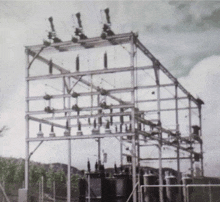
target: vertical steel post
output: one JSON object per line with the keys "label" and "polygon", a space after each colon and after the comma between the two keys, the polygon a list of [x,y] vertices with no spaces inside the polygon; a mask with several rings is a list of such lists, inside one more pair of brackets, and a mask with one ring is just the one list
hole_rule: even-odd
{"label": "vertical steel post", "polygon": [[[71,202],[71,139],[69,139],[68,142],[68,173],[67,188],[67,202]],[[68,107],[70,110],[71,106],[71,99],[69,96],[68,101]],[[68,85],[70,88],[70,76],[68,79]],[[68,119],[68,124],[70,127],[70,119]],[[71,130],[69,127],[70,132],[69,130],[70,134],[71,134]],[[69,116],[70,114],[72,112],[69,112]]]}
{"label": "vertical steel post", "polygon": [[[27,191],[27,201],[29,197],[28,191],[29,193],[29,141],[27,140],[29,137],[29,118],[27,114],[25,118],[26,120],[26,149],[25,166],[25,188]],[[28,101],[29,95],[29,82],[30,81],[26,80],[26,112],[29,112],[29,99]],[[27,49],[25,50],[26,56],[26,78],[30,77],[29,76],[29,50]]]}
{"label": "vertical steel post", "polygon": [[[162,170],[162,132],[160,128],[159,131],[159,139],[158,143],[159,155],[159,185],[163,185]],[[159,75],[159,71],[158,67],[154,67],[158,69],[156,69],[156,73],[158,76],[158,81],[156,82],[157,84],[157,101],[158,119],[159,125],[161,128],[161,116],[160,109],[161,111],[160,102],[160,88]],[[163,202],[163,187],[159,187],[159,194],[160,202]]]}
{"label": "vertical steel post", "polygon": [[[200,148],[201,162],[201,176],[204,176],[204,172],[203,157],[203,143],[201,140],[200,144]],[[202,141],[202,118],[201,109],[201,105],[200,103],[198,107],[199,111],[199,119],[200,133],[200,137]]]}
{"label": "vertical steel post", "polygon": [[[189,108],[189,131],[190,145],[191,149],[192,147],[192,139],[191,135],[192,131],[192,119],[191,115],[192,117],[191,110],[191,96],[188,96]],[[192,151],[190,153],[190,159],[191,173],[192,179],[194,176],[193,161]]]}
{"label": "vertical steel post", "polygon": [[180,150],[179,148],[180,144],[179,140],[180,142],[179,131],[179,122],[178,107],[178,84],[179,83],[175,82],[175,108],[176,124],[176,128],[177,144],[177,173],[178,171],[177,183],[180,184]]}
{"label": "vertical steel post", "polygon": [[120,137],[120,163],[122,168],[123,164],[123,147],[122,140],[123,142],[123,137]]}
{"label": "vertical steel post", "polygon": [[90,173],[88,173],[88,202],[92,201],[91,200],[91,188],[90,185],[91,187],[90,180]]}
{"label": "vertical steel post", "polygon": [[68,174],[67,178],[68,176],[67,183],[67,202],[71,202],[71,141],[69,138],[68,143]]}
{"label": "vertical steel post", "polygon": [[[130,66],[133,67],[133,70],[131,70],[131,86],[133,90],[132,89],[131,96],[131,103],[133,104],[132,113],[131,111],[132,123],[132,134],[133,132],[132,141],[132,178],[133,190],[137,189],[136,188],[136,151],[135,136],[135,91],[135,83],[134,66],[134,36],[132,33],[130,44],[131,44],[130,59]],[[136,191],[134,191],[133,196],[133,202],[136,202],[137,200],[137,196]]]}
{"label": "vertical steel post", "polygon": [[[97,138],[98,146],[98,164],[100,167],[101,161],[101,139],[99,138]],[[99,107],[100,101],[100,96],[98,93],[97,98],[97,104]],[[101,127],[98,122],[98,129],[100,133],[100,127]]]}

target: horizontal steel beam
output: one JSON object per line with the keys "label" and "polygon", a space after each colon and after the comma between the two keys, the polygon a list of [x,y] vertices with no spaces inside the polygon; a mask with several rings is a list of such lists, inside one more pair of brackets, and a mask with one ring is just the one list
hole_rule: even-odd
{"label": "horizontal steel beam", "polygon": [[[150,102],[154,102],[159,101],[156,99],[149,99],[147,100],[138,100],[137,103]],[[160,98],[159,100],[162,101],[169,101],[176,100],[176,98]],[[178,97],[177,100],[188,99],[188,97]]]}
{"label": "horizontal steel beam", "polygon": [[[179,108],[176,110],[185,110],[194,109],[198,109],[198,107],[190,107],[192,108],[186,107],[182,107],[184,108]],[[169,108],[167,109],[160,109],[160,112],[165,111],[174,111],[177,109],[175,108]],[[158,112],[158,110],[154,109],[156,110],[147,110],[144,112]]]}
{"label": "horizontal steel beam", "polygon": [[28,115],[28,119],[34,121],[35,121],[39,123],[43,123],[49,125],[53,125],[53,126],[65,129],[67,127],[56,123],[54,123],[50,122],[44,119],[40,119],[35,117],[29,116]]}
{"label": "horizontal steel beam", "polygon": [[68,119],[66,118],[71,119],[77,119],[92,118],[107,117],[113,116],[111,117],[120,116],[128,116],[132,113],[130,112],[125,112],[123,113],[108,113],[96,114],[92,114],[88,115],[90,114],[78,115],[80,116],[76,115],[66,116],[55,117],[43,118],[46,120],[59,120]]}
{"label": "horizontal steel beam", "polygon": [[[162,158],[160,159],[162,160],[177,160],[177,157],[164,157]],[[159,158],[140,158],[140,160],[148,160],[146,161],[151,160],[159,160]],[[190,157],[180,157],[179,159],[183,160],[183,159],[187,160],[185,159],[190,159]]]}
{"label": "horizontal steel beam", "polygon": [[27,46],[24,48],[34,51],[38,51],[43,47],[45,48],[44,52],[62,51],[75,50],[83,49],[88,48],[92,48],[105,46],[112,45],[112,41],[115,43],[121,44],[122,43],[127,43],[130,41],[130,37],[134,34],[132,33],[127,33],[123,34],[118,34],[113,36],[109,36],[105,38],[107,39],[102,39],[101,37],[87,38],[89,39],[80,40],[76,43],[71,42],[73,41],[68,41],[57,43],[53,43],[49,46],[41,45]]}
{"label": "horizontal steel beam", "polygon": [[135,134],[133,133],[104,133],[106,134],[101,134],[93,135],[93,134],[78,136],[77,135],[71,136],[65,136],[49,137],[44,137],[40,138],[36,137],[37,138],[30,137],[32,138],[28,138],[25,140],[29,142],[40,141],[53,141],[66,140],[70,140],[85,139],[89,139],[106,138],[111,138],[127,136],[132,136]]}
{"label": "horizontal steel beam", "polygon": [[[131,104],[127,104],[125,105],[111,105],[112,110],[113,109],[122,108],[132,108],[135,106]],[[54,109],[53,113],[49,113],[52,114],[60,113],[71,112],[75,112],[74,110],[70,109]],[[104,109],[99,106],[95,106],[93,107],[86,107],[80,108],[80,111],[86,111],[95,110]],[[46,114],[50,114],[46,112],[41,110],[42,111],[32,111],[26,112],[26,115],[33,115]]]}
{"label": "horizontal steel beam", "polygon": [[150,66],[135,67],[137,68],[131,67],[125,67],[113,68],[98,70],[85,71],[77,72],[66,73],[56,74],[51,75],[51,74],[46,75],[38,76],[27,77],[26,80],[28,81],[39,80],[50,79],[54,79],[66,77],[75,77],[91,75],[108,74],[115,73],[138,70],[143,70],[150,69],[153,67],[149,65]]}
{"label": "horizontal steel beam", "polygon": [[[105,90],[107,92],[106,96],[110,96],[110,94],[123,93],[131,92],[135,90],[144,89],[152,88],[157,87],[154,85],[150,85],[152,86],[140,86],[133,88],[121,88]],[[95,91],[97,92],[76,92],[78,95],[78,97],[83,96],[85,96],[98,95],[102,93],[99,91]],[[58,94],[56,95],[51,95],[52,97],[51,99],[68,98],[72,97],[71,94]],[[37,100],[44,100],[44,96],[34,96],[26,98],[26,100],[32,101]]]}

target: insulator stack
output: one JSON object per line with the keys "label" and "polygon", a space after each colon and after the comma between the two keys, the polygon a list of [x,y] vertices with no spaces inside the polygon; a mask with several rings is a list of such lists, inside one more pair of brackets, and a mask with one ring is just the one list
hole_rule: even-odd
{"label": "insulator stack", "polygon": [[110,8],[106,8],[104,11],[106,15],[106,19],[108,24],[111,24],[110,20],[109,9]]}
{"label": "insulator stack", "polygon": [[42,127],[40,122],[39,127],[39,132],[37,133],[37,137],[43,137],[44,135],[42,131]]}
{"label": "insulator stack", "polygon": [[81,131],[81,122],[79,122],[78,125],[78,131]]}
{"label": "insulator stack", "polygon": [[69,126],[67,125],[69,125],[67,120],[66,122],[66,128],[64,132],[64,136],[70,136]]}
{"label": "insulator stack", "polygon": [[105,131],[107,133],[111,133],[109,120],[107,120]]}
{"label": "insulator stack", "polygon": [[126,123],[125,127],[125,131],[128,132],[128,128]]}
{"label": "insulator stack", "polygon": [[[98,119],[98,123],[101,127],[102,125],[102,119],[101,115]],[[102,114],[102,110],[101,109],[97,111],[99,112],[97,113]]]}
{"label": "insulator stack", "polygon": [[78,125],[77,137],[78,136],[82,136],[83,134],[81,130],[81,122],[79,120]]}
{"label": "insulator stack", "polygon": [[107,52],[105,52],[104,55],[104,66],[106,70],[108,67],[107,54]]}
{"label": "insulator stack", "polygon": [[123,131],[123,124],[120,124],[120,133],[124,132]]}
{"label": "insulator stack", "polygon": [[117,125],[115,125],[115,132],[117,133],[118,132]]}
{"label": "insulator stack", "polygon": [[53,72],[53,65],[52,58],[49,62],[49,74],[52,74]]}
{"label": "insulator stack", "polygon": [[80,17],[81,17],[80,13],[77,13],[76,15],[78,22],[79,27],[82,28],[82,23]]}
{"label": "insulator stack", "polygon": [[[114,116],[110,115],[110,124],[113,125],[113,117]],[[110,112],[111,115],[113,113],[113,109],[111,107]]]}
{"label": "insulator stack", "polygon": [[90,163],[89,159],[87,162],[87,167],[89,173],[91,170]]}
{"label": "insulator stack", "polygon": [[97,119],[94,119],[93,126],[95,129],[97,125],[96,120]]}
{"label": "insulator stack", "polygon": [[118,171],[116,163],[114,165],[114,172],[117,173],[118,173]]}
{"label": "insulator stack", "polygon": [[79,55],[77,55],[76,60],[76,71],[78,72],[80,68]]}
{"label": "insulator stack", "polygon": [[[124,122],[124,116],[122,115],[120,115],[120,123],[123,124]],[[120,108],[120,112],[123,113],[124,111],[124,109],[122,108]]]}
{"label": "insulator stack", "polygon": [[51,137],[55,137],[54,128],[53,124],[52,126],[51,124],[51,131],[49,135]]}

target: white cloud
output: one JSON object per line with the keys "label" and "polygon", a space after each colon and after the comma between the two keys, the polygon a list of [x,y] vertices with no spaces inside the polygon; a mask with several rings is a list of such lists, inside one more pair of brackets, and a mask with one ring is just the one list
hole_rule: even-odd
{"label": "white cloud", "polygon": [[219,133],[220,129],[219,123],[220,121],[220,108],[219,101],[220,97],[219,93],[220,85],[219,79],[220,75],[220,56],[216,56],[212,56],[204,59],[196,65],[190,72],[188,76],[179,79],[180,82],[191,92],[196,96],[199,96],[205,103],[202,110],[203,120],[202,119],[203,125],[203,130],[204,152],[205,164],[207,165],[205,168],[206,174],[214,176],[220,176],[219,166],[220,168],[220,162],[215,158],[220,155],[219,147],[220,139]]}

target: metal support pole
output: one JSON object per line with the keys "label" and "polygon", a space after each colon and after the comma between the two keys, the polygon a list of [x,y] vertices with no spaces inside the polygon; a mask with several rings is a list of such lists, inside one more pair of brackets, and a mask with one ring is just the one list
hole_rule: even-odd
{"label": "metal support pole", "polygon": [[71,140],[68,140],[68,174],[67,178],[68,176],[67,183],[67,202],[71,202]]}
{"label": "metal support pole", "polygon": [[[27,141],[27,140],[29,137],[29,117],[26,115],[26,146],[26,150],[25,165],[25,188],[27,191],[27,202],[29,197],[28,191],[29,189],[29,141]],[[26,112],[29,112],[29,99],[28,101],[29,93],[29,82],[27,79],[26,84]],[[30,50],[26,49],[26,78],[30,77],[29,76],[29,51]]]}
{"label": "metal support pole", "polygon": [[[132,137],[132,180],[133,190],[137,189],[136,188],[136,152],[135,135],[135,109],[133,106],[131,114],[132,120],[132,132],[134,135]],[[130,60],[130,66],[134,68],[133,69],[131,72],[131,86],[133,89],[131,93],[131,101],[134,106],[135,106],[135,94],[134,90],[135,84],[134,65],[134,36],[132,35],[131,39],[131,43]],[[135,190],[133,193],[133,202],[136,202],[137,200],[137,195]]]}
{"label": "metal support pole", "polygon": [[[190,95],[188,99],[189,103],[189,130],[190,142],[190,146],[192,149],[192,140],[191,136],[192,130],[192,119],[191,115],[192,117],[191,108],[191,98]],[[192,179],[194,176],[193,161],[193,159],[192,152],[190,152],[190,159],[191,173]]]}
{"label": "metal support pole", "polygon": [[[201,161],[201,176],[204,176],[204,170],[203,155],[203,142],[200,143],[200,147]],[[202,141],[202,118],[201,109],[201,105],[200,103],[198,108],[199,110],[199,118],[200,132],[200,137]]]}
{"label": "metal support pole", "polygon": [[101,142],[99,137],[98,139],[98,163],[99,167],[101,163]]}
{"label": "metal support pole", "polygon": [[[161,125],[161,114],[160,109],[161,111],[160,100],[160,89],[159,72],[159,67],[157,66],[155,66],[156,70],[155,70],[157,77],[156,81],[157,87],[157,107],[158,121],[160,127]],[[160,128],[159,131],[159,139],[158,143],[159,155],[159,185],[163,185],[162,167],[162,132]],[[159,194],[160,202],[163,202],[163,187],[159,187]]]}
{"label": "metal support pole", "polygon": [[123,142],[123,137],[120,137],[120,163],[122,168],[123,164],[123,147],[122,140]]}
{"label": "metal support pole", "polygon": [[175,86],[175,107],[176,111],[175,109],[176,121],[176,127],[177,143],[178,141],[177,148],[177,173],[178,171],[177,183],[180,184],[181,177],[180,176],[180,150],[179,148],[180,144],[179,140],[180,142],[179,131],[179,122],[178,107],[178,84],[176,81]]}
{"label": "metal support pole", "polygon": [[91,190],[90,177],[90,173],[88,173],[88,202],[92,201],[91,200]]}
{"label": "metal support pole", "polygon": [[[101,139],[99,138],[97,139],[98,145],[98,164],[100,167],[101,161]],[[97,106],[101,105],[100,104],[100,96],[98,93],[97,98]],[[100,133],[100,128],[101,126],[98,122],[98,129]]]}
{"label": "metal support pole", "polygon": [[[67,187],[67,202],[71,202],[71,141],[69,138],[68,143],[68,172]],[[71,98],[69,98],[68,101],[68,108],[72,107],[71,106]],[[70,89],[70,76],[68,79],[68,85]],[[68,124],[70,127],[70,119],[68,119]],[[69,114],[70,116],[71,111]],[[70,130],[69,132],[71,132]]]}

